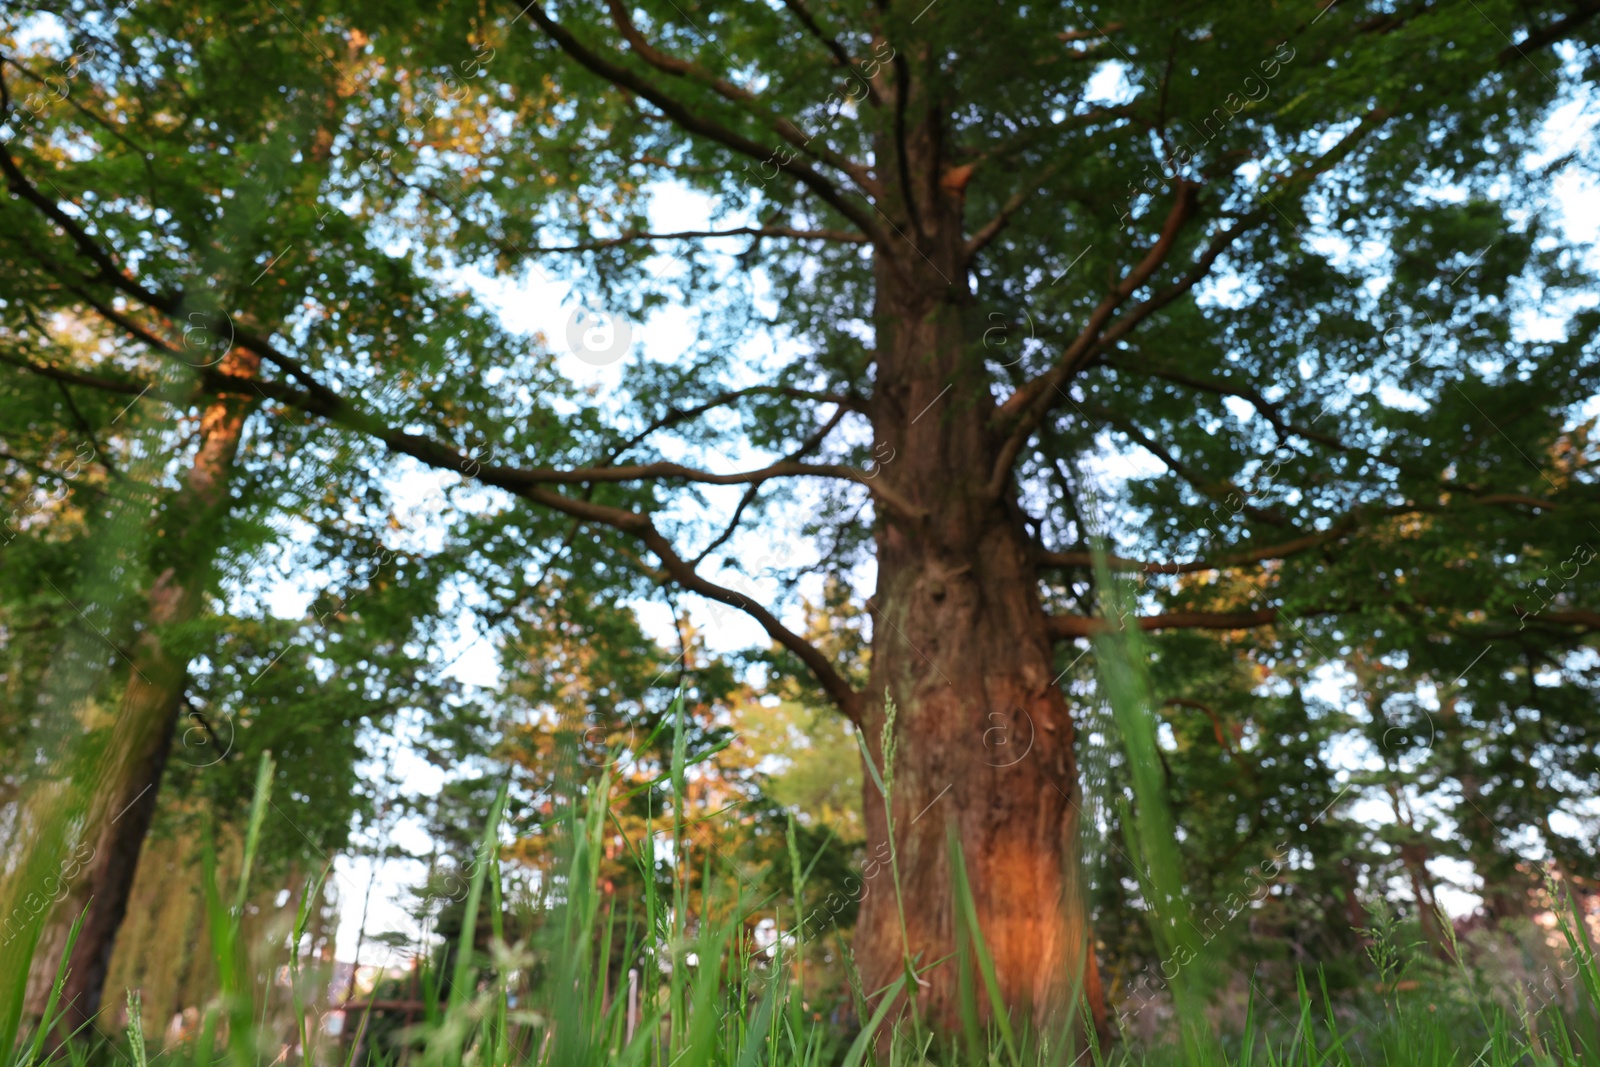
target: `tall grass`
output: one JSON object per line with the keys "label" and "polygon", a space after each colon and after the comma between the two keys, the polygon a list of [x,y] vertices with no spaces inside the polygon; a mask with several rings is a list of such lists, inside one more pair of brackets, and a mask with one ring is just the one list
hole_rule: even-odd
{"label": "tall grass", "polygon": [[[502,788],[483,829],[452,966],[439,955],[423,965],[424,1016],[392,1048],[363,1040],[371,1007],[350,1013],[342,1038],[313,1023],[318,997],[301,948],[322,880],[306,887],[287,934],[245,946],[240,935],[255,847],[271,796],[272,763],[262,759],[236,884],[226,892],[209,849],[202,876],[219,985],[195,1037],[149,1051],[134,992],[123,1035],[55,1044],[45,1039],[56,1024],[55,999],[30,1032],[0,1031],[1,1067],[102,1063],[204,1067],[300,1063],[350,1067],[392,1067],[398,1058],[427,1067],[824,1067],[929,1063],[991,1067],[1060,1067],[1146,1064],[1249,1065],[1459,1064],[1463,1067],[1562,1067],[1600,1063],[1600,973],[1576,911],[1559,919],[1590,1022],[1573,1024],[1549,1005],[1514,1016],[1499,1007],[1464,963],[1447,1012],[1434,1010],[1442,993],[1386,997],[1377,1015],[1339,1011],[1316,975],[1302,975],[1291,1011],[1251,1002],[1237,1032],[1223,1035],[1203,1023],[1205,990],[1193,981],[1176,1002],[1184,1022],[1173,1043],[1139,1050],[1122,1041],[1074,1048],[1057,1029],[1055,1041],[1011,1024],[998,997],[993,965],[975,916],[959,843],[950,843],[963,950],[951,961],[907,959],[906,970],[886,989],[861,991],[859,1030],[841,1035],[800,1008],[806,946],[797,914],[764,939],[753,936],[743,919],[774,901],[745,898],[737,879],[718,901],[707,876],[696,912],[684,861],[685,775],[704,754],[689,753],[680,705],[669,770],[641,788],[652,800],[648,833],[626,846],[646,886],[640,908],[621,914],[605,905],[598,869],[618,792],[608,770],[565,791],[570,801],[550,827],[560,842],[560,863],[537,889],[535,934],[508,945],[498,843],[506,794]],[[958,1039],[939,1038],[919,1024],[906,994],[919,975],[941,966],[964,967],[965,1033]],[[1155,923],[1167,943],[1181,943],[1183,892],[1173,881],[1175,857],[1146,837],[1163,831],[1160,811],[1132,812],[1133,835],[1156,889]],[[1142,737],[1137,670],[1128,642],[1104,644],[1111,697],[1128,734]],[[474,946],[478,912],[487,904],[493,937],[486,953]],[[1385,967],[1403,966],[1404,947],[1384,944]],[[892,793],[892,765],[872,772],[885,797]],[[799,899],[807,873],[794,849],[794,892]],[[630,969],[637,977],[638,1000],[622,993]],[[652,808],[661,794],[670,794],[670,811]],[[670,893],[657,893],[657,875],[665,873]],[[1151,804],[1144,783],[1136,802]],[[287,976],[287,1030],[282,976]]]}

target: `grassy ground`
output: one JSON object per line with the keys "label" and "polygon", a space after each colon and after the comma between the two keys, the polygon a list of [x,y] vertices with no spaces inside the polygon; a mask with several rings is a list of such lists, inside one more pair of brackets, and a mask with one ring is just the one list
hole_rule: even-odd
{"label": "grassy ground", "polygon": [[[219,985],[194,1034],[161,1050],[142,1032],[136,994],[130,993],[127,1030],[109,1039],[103,1027],[58,1046],[49,1036],[61,1013],[55,996],[41,1023],[25,1029],[18,1020],[24,974],[0,972],[0,1067],[42,1067],[46,1063],[250,1067],[297,1063],[358,1067],[599,1067],[863,1067],[929,1063],[991,1067],[1071,1067],[1078,1064],[1303,1065],[1459,1065],[1469,1067],[1600,1064],[1600,971],[1576,913],[1555,915],[1570,954],[1563,978],[1580,1009],[1566,1016],[1555,999],[1508,1010],[1504,994],[1462,962],[1449,980],[1408,981],[1406,951],[1388,929],[1376,930],[1370,955],[1382,994],[1368,1003],[1335,1002],[1315,972],[1302,973],[1292,1006],[1248,1002],[1231,1025],[1216,1023],[1215,988],[1201,986],[1211,968],[1188,967],[1171,992],[1172,1023],[1164,1041],[1097,1040],[1070,1004],[1061,1006],[1046,1033],[1011,1024],[995,993],[993,972],[964,878],[955,879],[960,949],[953,959],[931,963],[907,955],[904,974],[884,990],[853,989],[859,1027],[844,1032],[804,1010],[799,994],[809,946],[798,929],[756,941],[739,918],[771,902],[745,899],[735,878],[730,899],[691,916],[688,887],[672,857],[683,857],[684,811],[674,803],[634,848],[645,890],[642,907],[620,919],[604,902],[597,874],[615,791],[608,775],[569,791],[577,800],[550,825],[562,847],[561,869],[541,886],[539,901],[506,901],[494,854],[505,794],[494,803],[473,865],[460,943],[422,969],[424,1017],[391,1042],[372,1041],[369,1017],[345,1019],[356,1040],[333,1036],[319,1022],[326,981],[301,954],[322,885],[306,887],[289,930],[255,945],[240,943],[252,861],[273,778],[270,760],[263,758],[236,884],[226,894],[210,853],[201,873]],[[1167,902],[1149,917],[1159,946],[1182,948],[1186,917],[1170,815],[1162,803],[1136,639],[1115,637],[1098,649],[1103,681],[1133,768],[1137,808],[1123,819]],[[961,967],[967,1021],[962,1033],[939,1039],[925,1028],[906,993],[931,966]],[[652,796],[682,797],[688,764],[680,708],[670,770],[648,786]],[[868,758],[867,767],[887,810],[894,783],[892,713],[881,767]],[[503,918],[514,908],[531,910],[533,938],[507,945]],[[621,994],[612,959],[636,960],[638,997]],[[474,953],[470,935],[484,911],[494,935],[490,954]],[[654,874],[665,867],[674,875],[662,890]],[[952,862],[964,871],[959,847],[952,841]],[[804,873],[791,888],[802,899]]]}

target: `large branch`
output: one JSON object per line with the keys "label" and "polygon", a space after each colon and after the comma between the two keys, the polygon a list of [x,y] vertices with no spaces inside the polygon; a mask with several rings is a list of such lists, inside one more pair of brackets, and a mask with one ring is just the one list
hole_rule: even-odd
{"label": "large branch", "polygon": [[[485,466],[448,443],[391,428],[319,381],[316,376],[261,335],[235,328],[235,343],[257,353],[301,383],[302,389],[279,381],[239,377],[211,367],[197,370],[203,388],[215,393],[255,392],[374,439],[433,468],[463,475],[470,470],[475,480],[581,521],[603,525],[637,538],[661,559],[668,574],[682,587],[747,612],[776,641],[804,662],[845,714],[860,723],[860,697],[820,651],[784,625],[769,611],[732,590],[705,579],[675,552],[647,514],[572,498],[550,487],[551,473]],[[0,163],[13,189],[55,221],[100,270],[100,278],[164,314],[175,314],[182,300],[153,293],[122,271],[91,237],[30,184],[2,149]],[[88,301],[102,316],[170,358],[179,358],[177,351],[134,321],[90,297]],[[656,464],[622,468],[597,468],[587,472],[588,480],[627,480],[653,468],[661,477],[676,464]],[[793,464],[836,477],[855,477],[880,499],[887,491],[846,466]],[[781,476],[773,470],[721,477],[683,467],[680,476],[729,484],[754,478]]]}
{"label": "large branch", "polygon": [[333,393],[333,402],[273,381],[248,382],[212,368],[199,372],[206,387],[214,391],[235,391],[247,384],[258,387],[262,394],[323,418],[329,422],[379,440],[395,452],[412,457],[430,467],[458,474],[471,470],[475,481],[507,491],[522,499],[583,521],[609,527],[637,538],[661,560],[666,574],[682,588],[740,609],[756,620],[775,641],[798,657],[816,676],[820,684],[846,715],[860,722],[860,696],[815,646],[783,625],[770,611],[733,590],[705,579],[673,549],[672,545],[654,525],[651,515],[566,496],[517,469],[483,465],[453,446],[425,436],[394,430]]}
{"label": "large branch", "polygon": [[[1178,612],[1125,619],[1145,631],[1176,629],[1239,630],[1271,625],[1280,620],[1280,612],[1275,607],[1253,611],[1235,612]],[[1053,640],[1059,641],[1082,637],[1089,637],[1123,628],[1114,621],[1098,617],[1066,615],[1047,616],[1047,631]]]}
{"label": "large branch", "polygon": [[[583,44],[566,28],[552,19],[537,0],[533,0],[525,9],[528,15],[552,41],[580,65],[612,84],[630,91],[651,103],[686,131],[702,136],[757,161],[772,161],[773,153],[769,148],[694,112],[628,68],[606,59]],[[888,248],[888,241],[872,216],[855,205],[836,187],[808,164],[791,159],[774,164],[791,175],[860,229],[878,247]]]}
{"label": "large branch", "polygon": [[0,351],[0,362],[14,366],[36,375],[56,381],[123,395],[139,395],[149,387],[130,380],[108,379],[41,364]]}
{"label": "large branch", "polygon": [[773,639],[804,662],[840,710],[859,727],[862,723],[861,698],[821,651],[804,638],[790,630],[765,608],[731,589],[711,582],[698,574],[692,566],[678,555],[664,536],[650,526],[639,535],[645,545],[660,558],[667,573],[683,588],[742,610],[756,620]]}
{"label": "large branch", "polygon": [[[1280,560],[1336,540],[1344,536],[1355,523],[1347,520],[1326,531],[1307,535],[1277,544],[1227,554],[1211,560],[1198,560],[1185,563],[1143,561],[1110,555],[1106,557],[1107,566],[1114,571],[1174,575],[1223,570],[1249,564]],[[1041,551],[1036,558],[1043,566],[1091,568],[1095,565],[1091,551]]]}
{"label": "large branch", "polygon": [[[528,471],[482,465],[452,446],[426,437],[390,429],[344,402],[330,411],[314,397],[277,388],[277,398],[322,415],[332,422],[381,440],[394,451],[410,456],[429,466],[458,474],[473,469],[476,481],[502,489],[531,502],[584,521],[600,524],[636,537],[661,560],[666,572],[680,587],[737,608],[754,618],[774,640],[798,657],[815,675],[823,688],[849,718],[860,723],[860,697],[822,652],[801,636],[788,629],[770,611],[735,591],[704,578],[674,550],[670,542],[655,526],[649,514],[599,504],[567,496],[527,477]],[[230,375],[206,372],[207,383],[213,387],[230,385]]]}
{"label": "large branch", "polygon": [[653,233],[631,232],[612,238],[566,246],[537,247],[531,250],[536,253],[563,253],[602,250],[637,241],[676,240],[744,236],[777,237],[807,240],[822,240],[846,243],[865,243],[869,240],[865,234],[842,230],[804,230],[788,227],[763,226],[759,227],[739,227],[721,230],[684,231],[669,233]]}
{"label": "large branch", "polygon": [[1498,62],[1503,65],[1527,58],[1526,51],[1539,49],[1566,38],[1600,14],[1600,3],[1589,2],[1576,4],[1571,14],[1541,29],[1530,29],[1527,36],[1521,41],[1510,45],[1497,55]]}
{"label": "large branch", "polygon": [[915,522],[925,517],[925,512],[895,491],[879,484],[864,471],[844,464],[811,464],[785,460],[756,470],[723,474],[700,470],[676,463],[663,461],[645,464],[580,468],[504,468],[504,474],[510,485],[585,484],[603,482],[611,483],[653,480],[677,480],[716,485],[753,485],[783,477],[816,477],[857,481],[866,486],[875,500],[903,518]]}
{"label": "large branch", "polygon": [[[517,469],[483,466],[458,449],[434,439],[389,428],[326,387],[312,393],[275,381],[242,378],[211,367],[198,371],[203,386],[213,393],[255,392],[384,442],[392,451],[409,456],[433,468],[460,474],[472,469],[478,481],[579,520],[603,525],[637,537],[661,559],[668,574],[682,587],[740,609],[755,618],[775,641],[797,656],[814,672],[823,688],[847,716],[860,722],[860,698],[822,653],[802,637],[789,630],[769,611],[732,590],[703,578],[675,552],[647,514],[575,499],[548,488],[546,482]],[[293,361],[279,352],[279,361]],[[166,354],[174,354],[168,346],[161,347]]]}
{"label": "large branch", "polygon": [[1118,309],[1164,265],[1175,248],[1180,232],[1192,216],[1196,207],[1198,186],[1194,183],[1178,179],[1174,200],[1157,239],[1140,261],[1097,306],[1084,327],[1059,358],[1055,367],[1026,384],[997,408],[993,417],[1001,421],[1019,416],[1042,395],[1048,393],[1059,377],[1072,367],[1079,356],[1089,350]]}

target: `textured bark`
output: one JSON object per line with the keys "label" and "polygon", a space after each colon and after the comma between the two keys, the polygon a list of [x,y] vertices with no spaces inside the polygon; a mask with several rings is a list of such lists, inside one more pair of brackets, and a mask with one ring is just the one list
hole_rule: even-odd
{"label": "textured bark", "polygon": [[[999,450],[974,314],[959,261],[959,187],[930,194],[917,251],[879,259],[878,280],[879,375],[873,408],[879,477],[927,514],[924,520],[883,517],[877,536],[878,587],[872,600],[872,678],[862,726],[878,761],[886,691],[897,707],[893,812],[909,945],[903,945],[899,914],[887,867],[867,881],[854,944],[866,989],[875,991],[901,975],[904,949],[925,966],[955,951],[955,918],[945,827],[953,825],[964,853],[981,929],[1008,1004],[1041,1020],[1079,989],[1101,1016],[1101,995],[1078,879],[1077,839],[1079,815],[1073,722],[1057,685],[1052,641],[1039,597],[1031,545],[1010,492],[995,498],[985,492]],[[945,1030],[959,1026],[958,976],[954,958],[926,972],[916,1000],[923,1017]],[[869,780],[865,805],[869,853],[877,856],[888,831],[879,796]]]}
{"label": "textured bark", "polygon": [[[161,780],[174,739],[187,676],[187,662],[175,656],[162,640],[171,627],[193,620],[200,613],[216,547],[205,535],[225,504],[228,475],[236,456],[250,402],[242,396],[212,400],[202,415],[199,445],[183,487],[164,514],[163,537],[182,545],[172,556],[175,562],[156,575],[147,597],[146,622],[131,650],[131,670],[97,777],[85,839],[93,848],[45,931],[30,974],[27,1008],[33,1015],[41,1012],[57,967],[71,921],[89,907],[70,960],[70,971],[63,993],[63,1032],[75,1031],[98,1015],[115,939],[126,913],[140,855],[155,811]],[[223,362],[224,371],[254,377],[260,359],[235,349]]]}

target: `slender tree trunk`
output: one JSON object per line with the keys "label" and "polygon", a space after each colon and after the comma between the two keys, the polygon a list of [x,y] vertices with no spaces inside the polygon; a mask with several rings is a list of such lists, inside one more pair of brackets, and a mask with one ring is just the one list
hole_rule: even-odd
{"label": "slender tree trunk", "polygon": [[[946,834],[952,826],[964,854],[980,926],[1009,1006],[1058,1019],[1071,996],[1087,997],[1099,1021],[1104,1010],[1079,878],[1079,811],[1073,723],[1060,691],[1028,537],[1009,488],[995,496],[986,491],[1000,444],[988,426],[992,408],[960,259],[958,202],[939,225],[902,258],[880,257],[878,272],[879,377],[873,407],[879,478],[926,515],[922,520],[885,515],[877,534],[878,585],[873,600],[872,681],[863,726],[880,767],[886,692],[896,706],[892,807],[905,929],[888,868],[868,878],[854,943],[866,989],[874,992],[901,975],[907,951],[924,968],[955,951],[955,915]],[[923,1018],[946,1030],[959,1026],[958,977],[954,958],[922,972],[917,1004]],[[888,835],[881,799],[868,775],[865,811],[870,855]]]}
{"label": "slender tree trunk", "polygon": [[[163,637],[173,627],[198,617],[217,546],[208,533],[226,506],[227,483],[250,404],[245,397],[212,400],[202,415],[199,446],[184,485],[163,515],[162,539],[173,562],[156,575],[147,598],[146,623],[131,651],[131,670],[99,772],[85,840],[93,848],[42,937],[30,976],[28,1010],[39,1014],[57,968],[70,922],[88,908],[71,960],[63,997],[63,1032],[75,1031],[98,1014],[116,935],[126,913],[139,857],[156,809],[160,783],[173,742],[189,666],[168,648]],[[260,358],[235,349],[223,362],[224,371],[253,377]]]}

